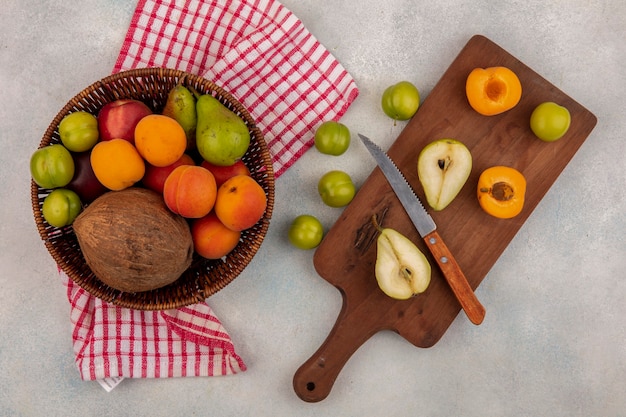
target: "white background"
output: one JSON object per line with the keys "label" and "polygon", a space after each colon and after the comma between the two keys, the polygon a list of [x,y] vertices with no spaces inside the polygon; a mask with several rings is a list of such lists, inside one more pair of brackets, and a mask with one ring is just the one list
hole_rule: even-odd
{"label": "white background", "polygon": [[[276,206],[270,230],[256,258],[238,279],[209,300],[248,366],[247,372],[230,377],[157,380],[126,380],[109,394],[95,382],[82,382],[74,366],[66,291],[35,228],[30,206],[28,161],[56,112],[80,90],[111,72],[136,4],[130,1],[4,0],[0,17],[0,179],[0,415],[7,416],[195,416],[626,416],[626,285],[625,114],[626,64],[626,4],[622,0],[488,1],[441,0],[282,1],[354,76],[361,93],[342,120],[353,132],[353,144],[345,155],[333,159],[311,150],[276,182]],[[473,326],[460,314],[440,341],[430,349],[418,349],[391,331],[377,334],[354,354],[339,376],[329,397],[316,405],[303,402],[293,393],[293,373],[323,343],[341,308],[341,294],[317,275],[312,266],[312,251],[296,251],[285,239],[290,219],[306,211],[315,215],[329,228],[342,210],[325,207],[316,195],[317,178],[332,168],[344,169],[361,185],[374,164],[354,135],[361,130],[387,149],[405,125],[395,124],[380,111],[379,102],[384,87],[403,79],[416,83],[424,99],[471,36],[478,33],[487,36],[597,115],[598,125],[476,291],[488,311],[483,325]]]}

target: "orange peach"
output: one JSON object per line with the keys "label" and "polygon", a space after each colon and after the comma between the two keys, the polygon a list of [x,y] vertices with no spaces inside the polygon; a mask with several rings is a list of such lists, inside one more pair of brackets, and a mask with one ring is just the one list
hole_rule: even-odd
{"label": "orange peach", "polygon": [[192,222],[191,230],[195,251],[201,256],[208,259],[219,259],[231,252],[236,247],[240,240],[241,232],[232,230],[223,225],[213,211],[207,215]]}
{"label": "orange peach", "polygon": [[267,198],[264,190],[253,178],[247,175],[236,175],[225,182],[218,190],[214,209],[217,216],[224,225],[232,230],[241,231],[249,228],[256,224],[262,217],[267,206]]}
{"label": "orange peach", "polygon": [[213,174],[203,167],[192,165],[182,165],[175,168],[167,178],[164,185],[163,194],[164,200],[168,208],[173,212],[187,218],[201,218],[208,214],[213,208],[216,201],[217,188]]}
{"label": "orange peach", "polygon": [[220,166],[212,164],[204,159],[200,165],[206,168],[213,173],[216,180],[217,186],[219,187],[227,180],[236,175],[251,175],[249,170],[242,160],[239,160],[232,165],[228,166]]}
{"label": "orange peach", "polygon": [[163,190],[165,182],[170,173],[177,167],[183,165],[195,165],[194,160],[188,154],[184,154],[177,161],[170,165],[163,167],[158,167],[147,163],[145,173],[142,182],[144,186],[159,193],[163,193]]}

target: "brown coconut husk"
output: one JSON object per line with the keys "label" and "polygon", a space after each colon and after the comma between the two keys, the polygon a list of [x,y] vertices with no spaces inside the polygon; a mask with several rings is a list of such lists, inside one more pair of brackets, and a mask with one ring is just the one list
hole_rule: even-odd
{"label": "brown coconut husk", "polygon": [[127,292],[142,292],[162,287],[175,282],[191,264],[193,253],[193,242],[189,227],[185,219],[169,210],[158,193],[145,189],[132,187],[121,191],[111,191],[99,197],[82,212],[73,223],[73,229],[86,262],[98,279],[113,288]]}

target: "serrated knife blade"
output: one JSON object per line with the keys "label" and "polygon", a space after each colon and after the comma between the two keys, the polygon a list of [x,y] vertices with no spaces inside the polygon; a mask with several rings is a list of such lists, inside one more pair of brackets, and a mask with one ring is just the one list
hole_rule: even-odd
{"label": "serrated knife blade", "polygon": [[479,324],[483,321],[485,314],[485,309],[477,298],[456,260],[439,235],[435,222],[428,213],[402,173],[389,156],[377,145],[364,135],[357,134],[375,160],[422,238],[435,259],[453,292],[470,321],[475,324]]}

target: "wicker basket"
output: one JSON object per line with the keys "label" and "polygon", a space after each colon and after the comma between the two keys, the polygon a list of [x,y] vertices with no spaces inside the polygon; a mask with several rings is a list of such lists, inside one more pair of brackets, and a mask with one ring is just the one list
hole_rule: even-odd
{"label": "wicker basket", "polygon": [[160,112],[165,104],[169,91],[182,80],[184,85],[193,87],[202,94],[211,94],[242,118],[248,126],[251,134],[251,144],[243,160],[251,172],[252,177],[262,186],[267,196],[267,208],[263,218],[253,227],[242,232],[240,244],[223,260],[207,260],[196,254],[190,267],[178,280],[167,286],[155,290],[137,293],[126,293],[112,288],[99,281],[85,262],[72,227],[56,228],[49,225],[43,218],[41,210],[43,201],[52,190],[40,188],[31,180],[31,199],[36,225],[47,249],[58,265],[72,280],[91,294],[113,304],[134,309],[149,310],[162,310],[181,307],[202,301],[223,288],[238,276],[249,263],[259,248],[266,234],[274,205],[274,176],[270,154],[262,134],[245,108],[227,92],[207,79],[177,70],[158,68],[147,68],[125,71],[109,76],[87,87],[68,102],[52,121],[41,140],[40,147],[60,142],[57,126],[64,117],[71,112],[82,110],[96,115],[106,103],[119,99],[131,98],[143,101],[156,112]]}

